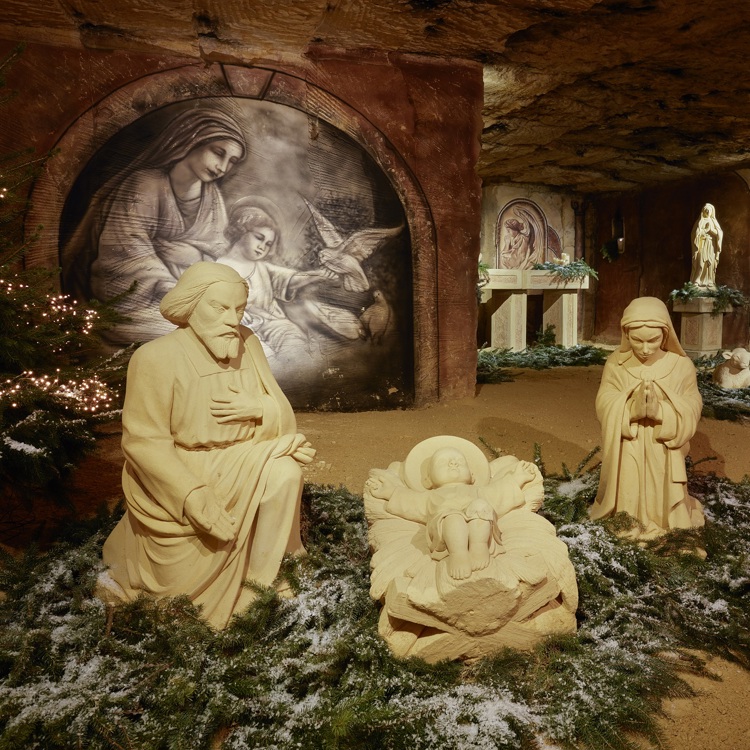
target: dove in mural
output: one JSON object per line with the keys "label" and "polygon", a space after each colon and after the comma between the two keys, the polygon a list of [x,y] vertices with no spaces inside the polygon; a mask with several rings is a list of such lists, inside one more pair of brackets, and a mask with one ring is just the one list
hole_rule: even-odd
{"label": "dove in mural", "polygon": [[370,288],[370,283],[361,265],[384,241],[398,235],[404,227],[360,229],[346,236],[329,221],[315,206],[305,199],[305,201],[324,246],[319,253],[319,259],[324,268],[334,273],[341,279],[344,289],[353,292],[363,292]]}
{"label": "dove in mural", "polygon": [[375,290],[373,293],[374,302],[366,308],[360,317],[360,321],[363,331],[363,338],[370,339],[373,344],[381,344],[384,337],[388,331],[392,318],[392,310],[389,304],[380,290]]}

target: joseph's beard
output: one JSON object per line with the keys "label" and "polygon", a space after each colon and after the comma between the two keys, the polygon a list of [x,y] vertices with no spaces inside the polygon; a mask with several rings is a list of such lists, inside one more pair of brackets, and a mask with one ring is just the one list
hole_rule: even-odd
{"label": "joseph's beard", "polygon": [[218,360],[234,359],[239,354],[240,340],[239,333],[234,333],[231,338],[227,335],[216,335],[208,334],[200,336],[201,339],[213,356]]}

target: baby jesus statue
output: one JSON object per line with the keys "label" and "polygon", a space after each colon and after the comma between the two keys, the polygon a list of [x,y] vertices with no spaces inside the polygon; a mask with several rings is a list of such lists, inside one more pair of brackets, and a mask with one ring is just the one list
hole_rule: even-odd
{"label": "baby jesus statue", "polygon": [[424,463],[423,492],[416,492],[405,487],[391,471],[372,469],[366,487],[372,496],[386,501],[386,511],[399,517],[425,524],[428,547],[434,560],[445,559],[448,573],[454,580],[468,579],[473,572],[487,568],[493,553],[500,550],[501,535],[497,520],[511,510],[523,506],[526,501],[520,489],[538,476],[534,465],[520,460],[511,471],[481,487],[475,483],[475,477],[463,452],[453,445],[437,448]]}
{"label": "baby jesus statue", "polygon": [[425,439],[412,448],[404,461],[394,461],[385,469],[371,469],[363,493],[372,553],[370,597],[382,603],[379,630],[396,656],[418,656],[429,661],[458,658],[475,658],[506,646],[528,648],[548,634],[574,632],[577,595],[575,575],[565,544],[556,537],[554,526],[536,513],[543,500],[543,479],[535,464],[508,455],[489,461],[480,448],[464,438],[443,435]]}

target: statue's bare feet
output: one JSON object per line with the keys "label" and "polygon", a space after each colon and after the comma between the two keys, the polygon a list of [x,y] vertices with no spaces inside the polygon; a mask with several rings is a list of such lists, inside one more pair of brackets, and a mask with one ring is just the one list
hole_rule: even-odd
{"label": "statue's bare feet", "polygon": [[488,567],[490,559],[489,549],[487,545],[475,545],[469,548],[469,553],[472,571],[482,570]]}
{"label": "statue's bare feet", "polygon": [[457,553],[452,551],[446,561],[448,568],[448,572],[451,578],[458,580],[462,580],[467,578],[471,575],[472,569],[471,559],[468,551]]}

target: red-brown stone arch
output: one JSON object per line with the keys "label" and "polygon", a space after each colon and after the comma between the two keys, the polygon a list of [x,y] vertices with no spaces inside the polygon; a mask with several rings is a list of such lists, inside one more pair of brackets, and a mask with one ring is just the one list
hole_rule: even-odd
{"label": "red-brown stone arch", "polygon": [[28,227],[44,226],[45,230],[27,257],[28,265],[59,266],[58,243],[59,221],[67,195],[81,171],[98,150],[115,134],[141,117],[161,107],[185,100],[213,97],[239,97],[263,100],[296,108],[309,116],[314,127],[314,118],[320,118],[343,131],[367,151],[389,178],[404,208],[412,241],[414,381],[416,406],[437,400],[439,370],[437,316],[437,252],[433,220],[427,200],[409,166],[379,129],[363,115],[334,95],[298,76],[265,67],[214,64],[206,65],[182,65],[138,78],[111,92],[83,113],[72,123],[56,144],[57,155],[49,161],[32,194],[33,209],[28,218]]}

